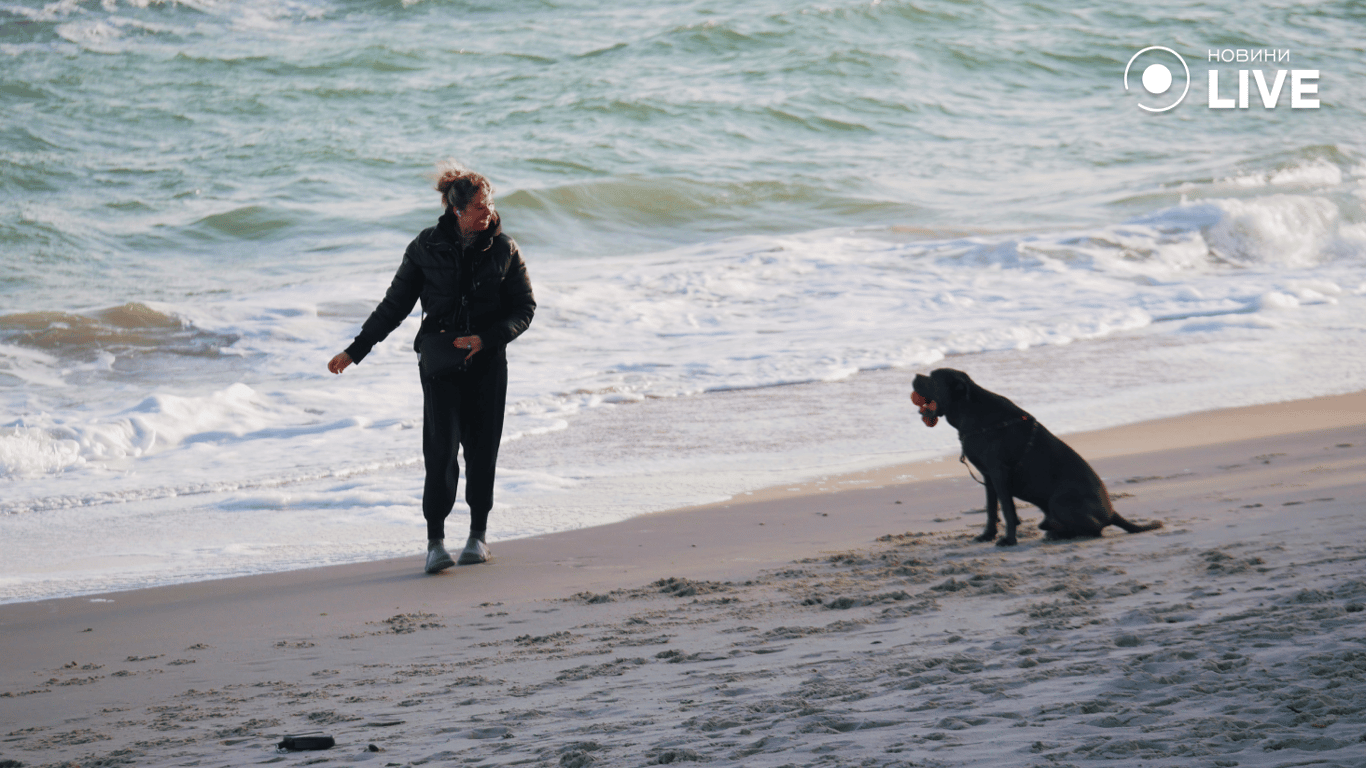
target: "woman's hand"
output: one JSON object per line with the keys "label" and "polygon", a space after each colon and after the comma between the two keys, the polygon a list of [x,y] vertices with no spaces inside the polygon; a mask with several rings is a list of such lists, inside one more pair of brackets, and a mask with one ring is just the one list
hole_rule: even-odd
{"label": "woman's hand", "polygon": [[454,340],[454,346],[458,349],[467,349],[469,351],[465,358],[466,362],[483,348],[482,341],[478,335],[459,337]]}
{"label": "woman's hand", "polygon": [[340,374],[349,366],[354,362],[346,352],[341,352],[332,358],[328,364],[328,370],[334,374]]}

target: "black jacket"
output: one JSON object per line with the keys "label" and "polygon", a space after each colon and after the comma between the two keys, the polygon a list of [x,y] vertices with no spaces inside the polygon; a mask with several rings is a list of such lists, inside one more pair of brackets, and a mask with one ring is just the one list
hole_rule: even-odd
{"label": "black jacket", "polygon": [[424,335],[444,327],[461,335],[479,335],[487,352],[497,354],[530,325],[536,305],[526,269],[515,242],[503,233],[498,218],[462,250],[453,214],[446,212],[436,226],[423,230],[409,245],[384,299],[380,302],[346,352],[357,364],[407,317],[420,298],[425,318],[414,342],[415,351]]}

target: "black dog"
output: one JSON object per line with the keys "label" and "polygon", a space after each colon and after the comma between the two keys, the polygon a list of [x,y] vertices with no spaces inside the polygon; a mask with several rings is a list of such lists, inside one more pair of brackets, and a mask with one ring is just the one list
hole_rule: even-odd
{"label": "black dog", "polygon": [[1100,536],[1104,527],[1114,524],[1131,533],[1162,528],[1161,521],[1138,525],[1128,522],[1114,510],[1103,482],[1080,455],[1007,398],[983,389],[961,371],[944,368],[914,378],[912,399],[920,408],[925,423],[932,427],[941,415],[958,431],[963,454],[984,475],[987,498],[987,524],[977,541],[996,540],[998,523],[998,502],[1005,519],[1005,535],[997,542],[998,546],[1016,545],[1017,517],[1014,498],[1035,504],[1045,517],[1038,527],[1050,538],[1068,539],[1085,536]]}

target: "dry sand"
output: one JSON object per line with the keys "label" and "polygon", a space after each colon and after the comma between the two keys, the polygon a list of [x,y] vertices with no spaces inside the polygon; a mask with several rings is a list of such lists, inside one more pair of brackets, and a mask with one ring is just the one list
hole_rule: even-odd
{"label": "dry sand", "polygon": [[[1025,506],[1019,547],[1004,549],[971,541],[982,522],[982,491],[952,459],[755,494],[750,501],[651,515],[608,526],[495,545],[495,562],[424,577],[419,550],[407,559],[0,607],[0,767],[306,764],[633,766],[682,762],[753,766],[1366,765],[1366,393],[1257,408],[1220,411],[1065,437],[1094,463],[1127,518],[1164,520],[1163,531],[1074,542],[1044,542],[1033,527],[1038,513]],[[313,731],[336,737],[333,750],[279,754],[273,746],[284,735]]]}

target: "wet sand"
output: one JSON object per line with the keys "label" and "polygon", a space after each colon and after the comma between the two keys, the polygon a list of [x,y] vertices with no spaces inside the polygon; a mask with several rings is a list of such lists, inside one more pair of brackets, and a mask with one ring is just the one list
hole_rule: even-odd
{"label": "wet sand", "polygon": [[[1111,527],[1097,540],[1045,543],[1035,529],[1037,511],[1025,506],[1019,547],[977,544],[983,494],[954,457],[755,493],[741,501],[645,516],[611,525],[494,545],[495,561],[426,577],[417,545],[412,558],[0,607],[0,766],[313,763],[635,766],[689,761],[752,766],[1049,765],[1361,765],[1366,739],[1366,393],[1258,407],[1217,411],[1064,437],[1095,465],[1126,518],[1164,521],[1161,531],[1129,535]],[[331,751],[276,754],[281,736],[314,731],[336,737]]]}

